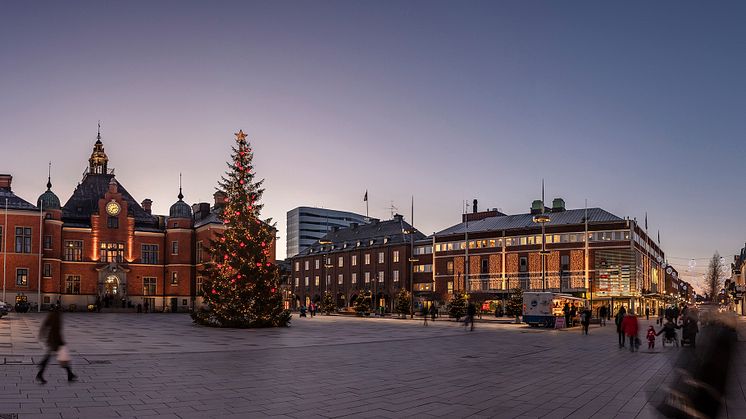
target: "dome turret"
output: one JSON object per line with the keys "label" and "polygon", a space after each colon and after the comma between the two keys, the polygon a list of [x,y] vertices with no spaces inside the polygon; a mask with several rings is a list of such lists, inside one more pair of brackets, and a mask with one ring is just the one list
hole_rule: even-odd
{"label": "dome turret", "polygon": [[61,209],[60,199],[51,191],[52,184],[51,183],[51,162],[50,164],[50,171],[48,176],[47,189],[37,200],[37,207],[41,208],[44,210],[57,210]]}
{"label": "dome turret", "polygon": [[192,209],[188,204],[183,201],[183,197],[181,185],[180,185],[178,197],[179,200],[170,207],[169,214],[169,218],[192,218]]}

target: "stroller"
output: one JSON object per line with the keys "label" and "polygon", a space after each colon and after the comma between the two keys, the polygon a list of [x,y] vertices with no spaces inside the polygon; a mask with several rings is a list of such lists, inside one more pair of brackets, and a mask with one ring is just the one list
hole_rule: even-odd
{"label": "stroller", "polygon": [[664,348],[668,344],[674,345],[678,347],[679,345],[676,330],[678,328],[680,328],[671,322],[669,322],[664,325],[663,329],[657,333],[658,335],[663,334],[662,344]]}

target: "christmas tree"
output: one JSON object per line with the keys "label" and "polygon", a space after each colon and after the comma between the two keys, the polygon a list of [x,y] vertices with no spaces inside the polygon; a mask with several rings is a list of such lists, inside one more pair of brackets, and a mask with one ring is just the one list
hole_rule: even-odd
{"label": "christmas tree", "polygon": [[406,317],[406,315],[410,313],[411,303],[411,298],[410,294],[406,289],[402,288],[396,297],[396,303],[395,308],[397,313]]}
{"label": "christmas tree", "polygon": [[358,315],[366,315],[369,313],[371,306],[371,301],[372,297],[370,291],[364,291],[359,295],[355,301],[355,309]]}
{"label": "christmas tree", "polygon": [[323,296],[320,303],[320,311],[328,315],[336,310],[336,305],[334,299],[331,293],[327,291]]}
{"label": "christmas tree", "polygon": [[523,308],[523,292],[521,288],[517,287],[512,291],[510,299],[506,303],[506,308],[505,308],[507,316],[518,316],[522,314]]}
{"label": "christmas tree", "polygon": [[215,240],[211,240],[209,250],[211,261],[202,272],[204,279],[202,292],[207,309],[193,313],[194,322],[208,326],[241,328],[289,326],[290,312],[282,308],[282,298],[279,288],[279,269],[270,259],[271,244],[274,239],[274,228],[269,224],[271,220],[262,221],[259,217],[262,206],[259,201],[264,191],[261,187],[263,180],[256,181],[253,164],[253,152],[242,130],[236,134],[236,144],[233,148],[232,161],[228,163],[229,170],[219,183],[219,188],[228,195],[219,214],[226,228]]}
{"label": "christmas tree", "polygon": [[467,300],[465,295],[459,292],[454,292],[453,296],[448,305],[449,315],[457,319],[465,315],[467,311]]}

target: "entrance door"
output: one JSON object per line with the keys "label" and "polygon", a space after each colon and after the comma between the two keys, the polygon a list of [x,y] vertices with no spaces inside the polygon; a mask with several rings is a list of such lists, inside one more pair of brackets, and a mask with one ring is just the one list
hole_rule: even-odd
{"label": "entrance door", "polygon": [[171,311],[174,313],[176,313],[178,309],[178,298],[174,297],[175,298],[171,298]]}
{"label": "entrance door", "polygon": [[111,295],[115,297],[115,298],[120,296],[120,282],[118,277],[114,275],[109,275],[104,282],[104,295]]}

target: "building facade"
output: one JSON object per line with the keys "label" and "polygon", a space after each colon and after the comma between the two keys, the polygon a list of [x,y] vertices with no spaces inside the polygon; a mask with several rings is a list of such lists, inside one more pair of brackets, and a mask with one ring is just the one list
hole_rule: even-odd
{"label": "building facade", "polygon": [[[88,305],[99,302],[103,305],[115,307],[131,307],[141,304],[153,310],[174,311],[188,311],[200,302],[201,277],[199,273],[208,259],[207,251],[211,240],[225,229],[219,215],[226,196],[221,192],[216,192],[214,206],[207,203],[187,205],[179,188],[178,199],[170,208],[168,216],[151,214],[152,200],[146,199],[139,204],[108,169],[108,161],[99,132],[86,174],[64,206],[51,189],[51,180],[35,206],[12,194],[10,175],[0,175],[0,241],[3,259],[4,299],[24,296],[33,304],[41,304],[42,309],[57,302],[70,309],[85,310]],[[274,263],[275,245],[273,240],[270,255]],[[9,203],[5,211],[5,198]]]}
{"label": "building facade", "polygon": [[433,240],[433,279],[435,291],[445,301],[455,292],[464,292],[479,300],[505,300],[516,287],[526,291],[547,291],[567,293],[590,300],[595,309],[604,304],[616,310],[622,306],[643,313],[646,306],[655,309],[664,305],[663,290],[664,254],[659,247],[634,220],[620,218],[600,208],[566,210],[563,199],[555,199],[551,208],[546,208],[542,201],[534,201],[528,214],[507,215],[494,210],[464,214],[460,223],[435,234]]}
{"label": "building facade", "polygon": [[[359,225],[355,223],[346,228],[334,228],[313,245],[290,259],[291,291],[293,295],[294,307],[320,301],[325,292],[331,293],[335,298],[338,308],[351,307],[362,292],[370,292],[373,297],[374,307],[385,307],[385,311],[392,311],[395,297],[401,289],[411,289],[411,270],[415,269],[412,255],[415,242],[422,243],[425,236],[403,220],[402,215],[395,215],[392,220],[382,221],[374,219],[368,224]],[[426,283],[431,284],[431,278]]]}
{"label": "building facade", "polygon": [[293,257],[318,241],[334,228],[340,229],[348,227],[354,223],[358,225],[367,224],[368,218],[362,215],[350,212],[341,211],[322,208],[308,207],[298,207],[287,212],[287,258]]}

